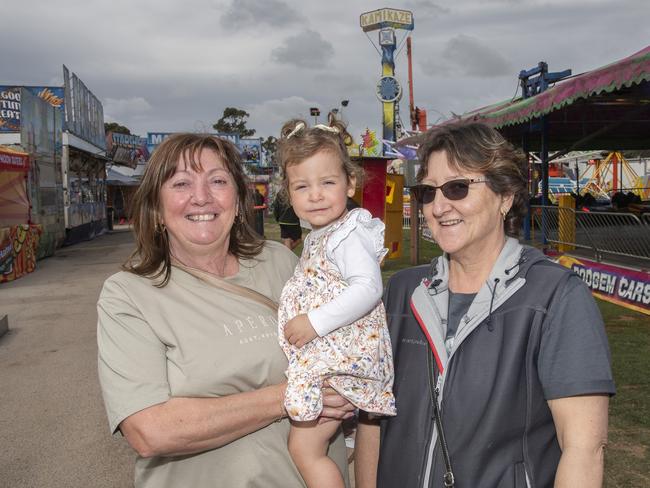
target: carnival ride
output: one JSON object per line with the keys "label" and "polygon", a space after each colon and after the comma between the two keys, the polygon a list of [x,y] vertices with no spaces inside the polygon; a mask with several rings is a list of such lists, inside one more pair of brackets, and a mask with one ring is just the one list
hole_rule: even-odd
{"label": "carnival ride", "polygon": [[592,188],[602,189],[607,193],[623,191],[629,191],[643,199],[647,199],[650,189],[643,187],[643,178],[636,173],[628,161],[621,152],[615,151],[609,153],[604,160],[592,160],[588,166],[587,172],[583,173],[583,177],[580,181],[587,180],[582,186],[581,193],[588,192],[593,192]]}
{"label": "carnival ride", "polygon": [[[403,124],[399,115],[399,105],[403,92],[400,82],[395,76],[395,67],[394,56],[400,52],[404,42],[408,40],[408,50],[410,54],[410,37],[406,37],[414,27],[413,12],[406,10],[382,8],[360,14],[360,27],[381,57],[381,75],[376,85],[375,91],[382,108],[382,136],[378,137],[373,131],[367,129],[361,137],[361,143],[357,146],[350,146],[350,154],[361,166],[366,176],[363,187],[358,190],[354,197],[356,202],[384,221],[386,227],[385,236],[385,245],[389,250],[388,259],[401,257],[403,239],[402,232],[404,210],[402,201],[404,178],[390,167],[392,161],[398,156],[389,150],[403,132]],[[377,46],[368,34],[372,31],[378,31]],[[402,38],[398,43],[396,30],[405,31]],[[409,76],[409,93],[412,100],[412,81]]]}
{"label": "carnival ride", "polygon": [[[559,250],[581,258],[581,266],[602,267],[604,259],[621,277],[621,283],[634,282],[634,291],[645,281],[650,288],[648,269],[650,261],[650,205],[629,203],[650,199],[650,177],[645,166],[641,177],[621,151],[649,149],[647,136],[650,124],[650,46],[630,56],[592,71],[572,76],[570,70],[552,73],[545,62],[518,74],[523,96],[456,116],[454,120],[478,121],[492,126],[529,156],[530,197],[541,196],[541,206],[531,200],[530,213],[524,224],[524,237],[529,240],[536,231],[544,247],[551,242]],[[394,125],[400,115],[395,102],[402,94],[392,73],[384,73],[376,89],[385,110],[390,103],[395,109],[388,118],[384,109],[384,133],[381,142],[383,161],[376,161],[382,169],[404,175],[406,186],[412,184],[418,165],[414,152],[421,140],[419,133],[427,130],[426,123],[420,124],[423,114],[413,103],[413,86],[410,67],[410,37],[408,37],[411,134],[401,125],[400,130]],[[399,212],[411,229],[411,264],[417,264],[420,220],[417,202],[400,205]],[[638,304],[635,296],[618,295],[609,299],[650,314],[648,306]],[[386,192],[408,201],[408,194],[389,184],[391,174],[385,174]],[[391,9],[370,12],[369,22],[385,15]],[[385,198],[381,197],[388,227],[389,214]],[[363,146],[370,146],[370,134],[365,134]],[[575,154],[583,149],[599,149],[590,153]],[[394,44],[394,34],[384,37]],[[618,149],[601,153],[609,148]]]}
{"label": "carnival ride", "polygon": [[[619,151],[608,152],[605,158],[600,157],[603,153],[599,151],[577,153],[560,159],[549,165],[549,199],[553,204],[557,203],[558,196],[568,194],[579,196],[592,195],[596,201],[603,203],[611,203],[613,196],[619,193],[623,193],[636,195],[641,201],[650,199],[649,175],[640,176],[634,169],[626,157]],[[530,155],[534,165],[541,163],[537,155]],[[534,196],[540,192],[530,192]],[[580,170],[581,165],[584,169]]]}
{"label": "carnival ride", "polygon": [[[572,76],[571,70],[551,73],[545,61],[519,74],[522,96],[466,113],[453,119],[483,122],[497,129],[516,146],[522,147],[530,159],[530,196],[541,197],[541,206],[531,201],[534,207],[524,229],[525,238],[530,238],[531,224],[543,229],[545,243],[547,230],[558,232],[559,213],[573,211],[580,222],[595,221],[594,226],[576,236],[600,236],[602,242],[592,243],[595,255],[637,256],[647,260],[645,247],[636,245],[639,228],[650,225],[650,207],[640,201],[650,199],[650,177],[646,169],[637,172],[621,151],[649,149],[646,135],[650,129],[650,46],[630,56],[592,71]],[[390,177],[404,175],[406,188],[410,185],[417,170],[416,149],[420,141],[419,134],[427,129],[423,112],[414,103],[411,70],[411,36],[406,36],[397,44],[394,29],[413,30],[413,13],[389,9],[381,9],[361,15],[361,26],[364,31],[379,30],[379,46],[374,46],[382,56],[382,74],[376,89],[383,111],[383,138],[367,132],[363,135],[359,155],[375,155],[377,168],[381,167],[382,186],[388,194],[399,195],[399,201],[408,199],[408,192],[398,192]],[[394,55],[405,41],[408,49],[410,133],[399,118],[399,101],[403,91],[394,75]],[[418,219],[410,219],[411,245],[419,241]],[[400,206],[400,214],[418,215],[416,202]],[[379,211],[388,220],[388,204],[383,196]],[[417,249],[411,249],[411,262],[417,263]],[[585,149],[599,149],[590,153],[575,153]],[[576,215],[592,210],[593,215]],[[394,23],[400,14],[402,23]],[[603,153],[608,147],[618,149]],[[621,243],[619,237],[629,235]],[[381,192],[378,186],[373,192]]]}

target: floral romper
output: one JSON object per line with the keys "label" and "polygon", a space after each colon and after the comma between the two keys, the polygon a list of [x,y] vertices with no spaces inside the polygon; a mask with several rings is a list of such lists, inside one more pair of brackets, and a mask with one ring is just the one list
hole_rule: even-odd
{"label": "floral romper", "polygon": [[[294,274],[284,287],[280,300],[279,315],[279,341],[289,361],[287,373],[288,383],[285,399],[285,406],[290,417],[295,420],[302,421],[315,420],[320,414],[323,406],[321,389],[325,380],[339,393],[356,406],[370,413],[381,415],[395,415],[395,401],[392,390],[394,376],[391,346],[387,328],[384,305],[380,302],[367,314],[353,323],[338,328],[323,337],[317,337],[300,349],[285,341],[284,326],[294,316],[305,313],[330,301],[344,291],[348,286],[336,267],[325,255],[329,239],[343,240],[360,225],[372,227],[374,223],[367,211],[354,211],[346,214],[340,221],[332,224],[321,233],[309,235]],[[379,263],[387,251],[383,247],[383,223],[374,219],[382,228],[375,232],[375,247]]]}

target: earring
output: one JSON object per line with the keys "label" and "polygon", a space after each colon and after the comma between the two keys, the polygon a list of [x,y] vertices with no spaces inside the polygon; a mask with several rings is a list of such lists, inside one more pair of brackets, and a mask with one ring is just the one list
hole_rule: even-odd
{"label": "earring", "polygon": [[502,208],[500,212],[501,214],[504,221],[505,221],[509,210],[503,209]]}
{"label": "earring", "polygon": [[152,219],[154,222],[154,231],[156,234],[160,234],[165,231],[163,230],[165,229],[164,224],[162,221],[160,214],[157,210],[153,210],[152,215]]}

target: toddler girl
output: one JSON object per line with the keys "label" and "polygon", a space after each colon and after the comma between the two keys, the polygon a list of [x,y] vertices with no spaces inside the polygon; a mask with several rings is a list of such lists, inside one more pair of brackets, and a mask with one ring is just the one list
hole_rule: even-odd
{"label": "toddler girl", "polygon": [[322,409],[322,387],[325,382],[357,407],[378,415],[395,415],[395,401],[392,393],[393,373],[392,354],[381,297],[382,285],[379,264],[387,250],[383,247],[384,224],[362,208],[346,211],[347,198],[354,195],[358,171],[349,158],[345,144],[350,138],[342,124],[330,114],[329,124],[308,128],[304,121],[294,120],[284,125],[278,146],[283,178],[283,186],[298,217],[310,223],[313,230],[305,240],[302,256],[293,276],[284,287],[280,300],[279,317],[279,335],[280,343],[289,360],[287,389],[284,404],[292,423],[289,439],[289,450],[308,487],[344,487],[343,479],[334,462],[327,457],[329,441],[339,428],[340,422],[317,422]]}

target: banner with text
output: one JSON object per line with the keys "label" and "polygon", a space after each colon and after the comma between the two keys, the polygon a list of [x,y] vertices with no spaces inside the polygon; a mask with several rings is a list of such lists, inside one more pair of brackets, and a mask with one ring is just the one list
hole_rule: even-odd
{"label": "banner with text", "polygon": [[[174,132],[147,132],[147,148],[150,154],[154,151],[156,147],[168,137],[174,134]],[[241,149],[240,144],[240,135],[233,133],[210,133],[212,135],[228,140]],[[261,139],[257,146],[257,152],[259,155],[261,148]]]}
{"label": "banner with text", "polygon": [[623,268],[564,255],[558,258],[559,263],[575,272],[587,285],[595,296],[602,299],[642,313],[650,315],[650,273]]}
{"label": "banner with text", "polygon": [[0,132],[20,132],[20,87],[10,86],[0,86]]}
{"label": "banner with text", "polygon": [[9,148],[0,147],[0,171],[26,172],[29,171],[29,155],[26,153],[13,150]]}
{"label": "banner with text", "polygon": [[[29,86],[0,86],[0,132],[21,132],[21,88],[42,99],[54,107],[60,109],[62,114],[64,109],[64,87]],[[61,126],[59,125],[59,134],[61,131]],[[26,118],[25,113],[22,118]]]}
{"label": "banner with text", "polygon": [[141,137],[137,135],[124,134],[113,132],[108,132],[106,136],[106,155],[116,164],[126,166],[132,168],[136,168],[138,162],[144,162],[148,160],[149,156],[149,152],[147,148],[147,139]]}

